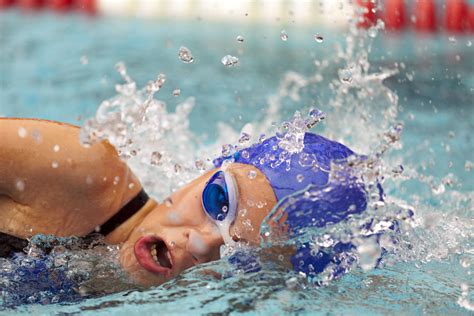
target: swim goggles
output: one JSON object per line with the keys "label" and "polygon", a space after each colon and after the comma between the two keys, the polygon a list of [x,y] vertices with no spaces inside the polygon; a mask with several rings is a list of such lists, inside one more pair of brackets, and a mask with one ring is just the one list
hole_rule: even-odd
{"label": "swim goggles", "polygon": [[229,245],[233,246],[237,243],[230,237],[230,225],[234,222],[236,215],[237,203],[238,197],[237,186],[233,176],[223,170],[220,170],[213,175],[206,184],[202,194],[202,205],[204,210],[207,215],[218,227],[225,243]]}

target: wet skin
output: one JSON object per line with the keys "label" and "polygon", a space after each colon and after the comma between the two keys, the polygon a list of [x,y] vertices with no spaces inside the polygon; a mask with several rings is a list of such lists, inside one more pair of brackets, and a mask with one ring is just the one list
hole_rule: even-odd
{"label": "wet skin", "polygon": [[[207,181],[218,170],[211,170],[171,195],[171,203],[158,204],[141,223],[137,225],[121,249],[120,261],[124,269],[128,271],[134,280],[145,285],[154,285],[159,284],[179,274],[183,271],[195,265],[219,259],[220,246],[224,244],[221,234],[215,223],[211,221],[202,208],[201,199],[202,192]],[[276,203],[276,198],[270,185],[264,175],[252,166],[240,164],[232,164],[226,171],[233,175],[238,188],[238,198],[236,218],[230,229],[230,235],[234,240],[256,245],[260,243],[259,229],[263,220]],[[153,245],[156,246],[159,265],[149,254],[152,250]],[[253,179],[248,178],[248,174],[252,169],[258,175]]]}
{"label": "wet skin", "polygon": [[[139,181],[119,158],[113,146],[104,141],[85,148],[79,142],[79,127],[45,120],[0,118],[0,231],[21,238],[26,238],[39,233],[61,236],[84,236],[106,221],[142,190]],[[136,282],[145,285],[157,285],[177,275],[186,269],[197,264],[219,259],[219,248],[224,242],[217,227],[207,216],[202,208],[201,197],[205,184],[217,170],[210,170],[171,195],[172,203],[158,204],[151,199],[142,209],[105,237],[110,244],[123,244],[120,254],[120,261],[125,269]],[[240,164],[232,164],[226,171],[233,175],[236,181],[238,193],[237,218],[229,230],[233,239],[254,244],[260,243],[259,230],[260,224],[276,203],[276,198],[265,176],[256,167]],[[155,245],[160,265],[152,257],[151,252]],[[247,176],[252,169],[258,175],[252,179]]]}

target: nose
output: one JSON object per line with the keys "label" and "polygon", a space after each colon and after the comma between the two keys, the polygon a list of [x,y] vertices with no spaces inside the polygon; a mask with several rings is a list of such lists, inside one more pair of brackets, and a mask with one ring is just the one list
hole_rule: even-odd
{"label": "nose", "polygon": [[185,248],[191,255],[196,264],[198,264],[216,260],[220,259],[220,246],[224,243],[217,228],[213,228],[210,230],[201,230],[191,229],[186,232],[186,244]]}

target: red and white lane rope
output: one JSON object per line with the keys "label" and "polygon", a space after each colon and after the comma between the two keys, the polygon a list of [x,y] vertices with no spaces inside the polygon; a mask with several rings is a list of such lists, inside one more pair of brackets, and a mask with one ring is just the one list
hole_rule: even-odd
{"label": "red and white lane rope", "polygon": [[194,18],[198,17],[209,20],[225,21],[262,22],[266,23],[320,25],[327,27],[346,27],[357,10],[360,17],[358,23],[359,27],[367,28],[375,24],[378,18],[383,20],[388,31],[397,31],[412,29],[418,32],[431,32],[444,31],[452,33],[474,32],[474,3],[467,0],[320,0],[239,0],[235,1],[219,0],[0,0],[0,9],[19,7],[24,10],[37,10],[45,8],[60,12],[80,11],[89,14],[159,18]]}
{"label": "red and white lane rope", "polygon": [[[411,28],[419,32],[431,32],[444,31],[452,33],[474,32],[474,4],[469,4],[468,0],[447,0],[443,1],[427,0],[415,0],[411,1],[399,0],[357,0],[357,4],[363,11],[359,24],[360,27],[369,27],[375,24],[379,17],[384,21],[386,29],[392,31],[398,31]],[[382,10],[377,10],[378,4],[382,4]]]}

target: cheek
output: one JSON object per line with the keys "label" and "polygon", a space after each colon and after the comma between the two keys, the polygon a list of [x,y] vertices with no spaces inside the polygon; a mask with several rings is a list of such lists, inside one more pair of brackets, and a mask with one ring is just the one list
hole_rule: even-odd
{"label": "cheek", "polygon": [[205,241],[199,234],[192,231],[189,236],[188,243],[188,250],[192,252],[197,254],[204,255],[208,253],[210,249],[209,245],[205,242]]}
{"label": "cheek", "polygon": [[169,212],[167,216],[170,223],[174,225],[178,225],[182,224],[183,218],[182,220],[182,216],[176,211],[173,210]]}

